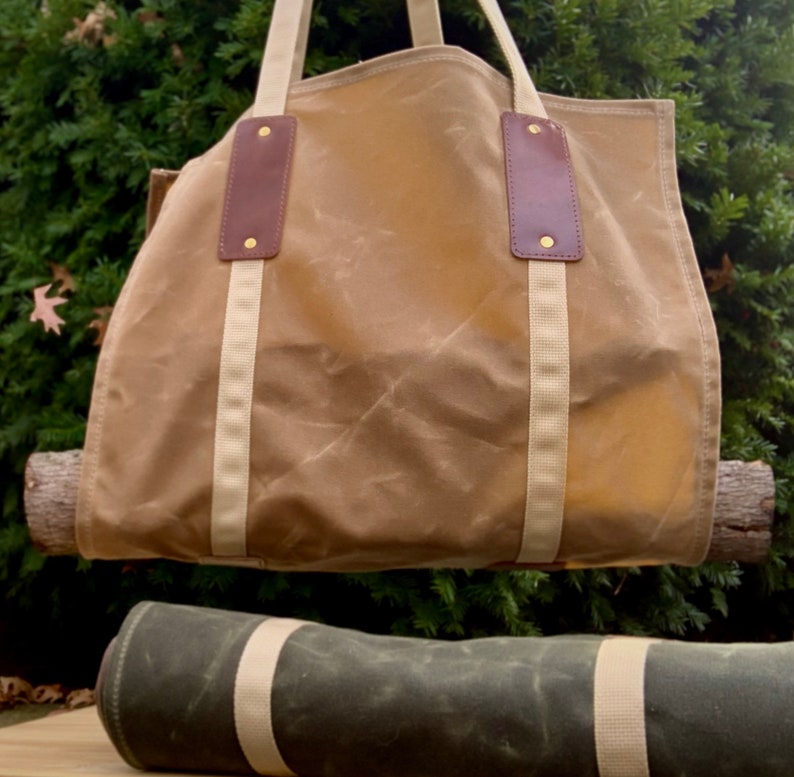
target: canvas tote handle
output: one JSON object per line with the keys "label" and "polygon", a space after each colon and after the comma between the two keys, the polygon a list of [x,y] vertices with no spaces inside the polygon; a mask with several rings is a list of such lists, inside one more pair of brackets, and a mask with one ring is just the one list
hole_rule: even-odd
{"label": "canvas tote handle", "polygon": [[438,0],[407,0],[407,7],[412,38],[414,47],[419,47],[433,45],[442,45],[444,41]]}
{"label": "canvas tote handle", "polygon": [[[444,44],[439,7],[437,0],[407,0],[408,13],[412,39],[414,47],[419,47]],[[311,4],[304,4],[303,11],[299,25],[298,38],[291,71],[291,82],[296,82],[302,79],[305,63],[311,19]]]}
{"label": "canvas tote handle", "polygon": [[[528,260],[527,265],[527,288],[529,331],[529,406],[526,504],[522,539],[515,563],[551,564],[557,557],[561,537],[566,476],[569,399],[569,359],[566,270],[564,262]],[[211,535],[212,557],[225,563],[248,562],[246,547],[247,504],[250,460],[250,423],[264,259],[250,259],[232,262],[222,347],[216,424]],[[299,79],[297,60],[303,61],[312,4],[311,0],[276,0],[266,43],[252,115],[256,117],[284,115],[290,82]],[[544,119],[548,117],[497,1],[477,0],[495,34],[512,75],[514,112]],[[435,41],[441,33],[436,0],[408,0],[409,13],[416,32],[415,41]]]}
{"label": "canvas tote handle", "polygon": [[[444,41],[439,8],[437,0],[407,0],[408,11],[412,40],[414,47],[437,45],[443,45]],[[306,3],[303,7],[303,11],[299,25],[298,38],[291,71],[291,82],[300,81],[303,75],[307,50],[310,25],[311,21],[311,4]]]}
{"label": "canvas tote handle", "polygon": [[[438,0],[406,0],[413,47],[418,47],[438,45],[444,45],[444,40]],[[301,79],[304,68],[310,24],[311,8],[304,5],[304,11],[300,24],[298,41],[293,62],[291,82],[295,82]]]}
{"label": "canvas tote handle", "polygon": [[[312,0],[276,0],[267,39],[254,106],[254,116],[280,115],[284,113],[289,84],[296,79],[299,58],[301,70]],[[514,89],[514,111],[527,114],[546,119],[546,113],[499,6],[497,0],[477,0],[496,36],[503,54],[511,71]],[[437,0],[407,0],[414,41],[435,41],[441,37]]]}

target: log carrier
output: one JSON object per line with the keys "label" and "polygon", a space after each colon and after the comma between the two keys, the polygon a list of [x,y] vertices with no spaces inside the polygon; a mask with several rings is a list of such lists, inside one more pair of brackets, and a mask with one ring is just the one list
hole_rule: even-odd
{"label": "log carrier", "polygon": [[[771,467],[763,462],[721,461],[719,467],[713,532],[707,560],[759,563],[766,558],[771,541],[771,530],[774,512],[774,479]],[[78,553],[75,536],[75,510],[82,455],[82,450],[35,453],[30,456],[25,473],[25,505],[27,521],[34,546],[46,555],[69,555]]]}

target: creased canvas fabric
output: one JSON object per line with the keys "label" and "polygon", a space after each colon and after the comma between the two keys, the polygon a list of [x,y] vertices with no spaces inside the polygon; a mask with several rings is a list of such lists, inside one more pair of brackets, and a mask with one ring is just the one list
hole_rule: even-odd
{"label": "creased canvas fabric", "polygon": [[[290,88],[286,112],[298,120],[280,253],[264,263],[252,403],[244,562],[275,569],[344,571],[426,566],[485,567],[515,563],[532,505],[527,505],[527,437],[530,384],[526,260],[511,255],[500,115],[512,109],[511,82],[479,59],[453,46],[428,46],[383,57],[301,82]],[[570,353],[570,394],[564,515],[557,562],[570,567],[700,562],[709,545],[718,453],[720,401],[717,339],[685,222],[676,181],[673,103],[665,100],[591,101],[543,95],[543,108],[565,129],[581,207],[584,259],[565,266]],[[78,503],[77,538],[82,555],[101,558],[212,559],[210,520],[219,361],[230,267],[216,253],[234,127],[218,144],[186,165],[163,201],[157,222],[139,253],[112,316],[96,376]]]}
{"label": "creased canvas fabric", "polygon": [[[695,644],[666,640],[571,635],[552,637],[495,637],[456,641],[379,636],[324,625],[232,612],[149,602],[138,605],[127,618],[105,658],[97,692],[102,719],[114,744],[129,763],[140,768],[254,774],[240,743],[240,734],[256,739],[257,724],[267,753],[277,751],[281,773],[313,777],[492,777],[608,777],[629,774],[638,761],[651,777],[789,777],[794,756],[794,739],[790,735],[794,711],[793,644]],[[248,646],[264,633],[272,635],[272,652],[261,663],[261,678],[267,681],[267,714],[239,712],[233,698],[240,671],[256,679],[256,665],[245,666]],[[599,673],[600,658],[635,655],[642,649],[643,663],[626,659],[627,684],[618,672]],[[629,690],[641,720],[616,727]]]}

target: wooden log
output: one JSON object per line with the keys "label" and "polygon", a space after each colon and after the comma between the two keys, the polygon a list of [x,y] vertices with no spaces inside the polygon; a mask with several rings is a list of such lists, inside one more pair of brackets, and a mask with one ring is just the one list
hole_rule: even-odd
{"label": "wooden log", "polygon": [[732,560],[759,564],[766,559],[771,544],[775,502],[775,487],[772,467],[762,462],[720,461],[719,466],[713,530],[707,560],[723,561]]}
{"label": "wooden log", "polygon": [[30,456],[26,465],[24,495],[26,518],[34,548],[47,555],[69,555],[78,553],[75,535],[75,523],[77,496],[83,450],[72,451],[35,453]]}
{"label": "wooden log", "polygon": [[[770,546],[774,507],[774,477],[770,466],[761,462],[724,461],[719,464],[717,494],[712,541],[707,558],[712,560],[760,563],[766,558]],[[75,518],[77,491],[82,455],[82,450],[58,453],[34,453],[28,460],[25,479],[25,505],[27,521],[34,546],[46,555],[69,555],[78,553],[75,536]]]}

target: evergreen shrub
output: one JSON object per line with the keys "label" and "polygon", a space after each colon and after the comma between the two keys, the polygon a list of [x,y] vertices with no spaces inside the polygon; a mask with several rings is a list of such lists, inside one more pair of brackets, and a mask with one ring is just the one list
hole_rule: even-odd
{"label": "evergreen shrub", "polygon": [[[723,458],[764,459],[776,468],[778,516],[773,554],[761,568],[709,563],[698,568],[601,570],[564,573],[427,571],[358,575],[286,575],[153,562],[129,564],[42,557],[31,547],[23,521],[23,465],[31,451],[71,449],[82,444],[103,308],[113,304],[142,237],[147,178],[151,167],[177,168],[212,144],[250,103],[272,4],[267,0],[2,0],[0,15],[0,614],[21,643],[47,648],[33,654],[44,662],[79,654],[93,667],[99,648],[133,602],[147,597],[296,615],[377,631],[448,637],[501,633],[528,634],[580,630],[731,639],[789,639],[794,589],[791,480],[794,473],[792,338],[794,123],[794,0],[502,0],[502,6],[541,90],[595,98],[670,97],[677,103],[678,160],[685,205],[718,324],[723,358],[724,397]],[[320,0],[316,3],[306,73],[313,75],[409,45],[403,0]],[[503,66],[472,0],[441,3],[448,38]],[[52,290],[68,300],[55,310],[65,320],[59,336],[30,319],[33,288],[52,282],[66,268],[75,286],[56,281]]]}

